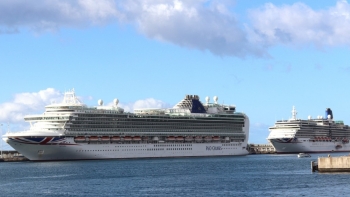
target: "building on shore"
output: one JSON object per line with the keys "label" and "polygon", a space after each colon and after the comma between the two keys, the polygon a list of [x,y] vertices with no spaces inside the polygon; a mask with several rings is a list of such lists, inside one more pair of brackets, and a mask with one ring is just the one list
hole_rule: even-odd
{"label": "building on shore", "polygon": [[249,153],[252,154],[272,154],[276,152],[275,148],[271,145],[273,144],[249,144],[248,149]]}
{"label": "building on shore", "polygon": [[27,161],[28,159],[23,156],[23,155],[14,150],[5,150],[1,152],[3,154],[0,154],[0,161]]}

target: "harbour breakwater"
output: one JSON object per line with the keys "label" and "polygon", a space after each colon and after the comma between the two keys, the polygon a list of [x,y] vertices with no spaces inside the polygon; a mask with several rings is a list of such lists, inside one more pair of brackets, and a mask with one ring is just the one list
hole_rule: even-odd
{"label": "harbour breakwater", "polygon": [[311,162],[311,166],[312,172],[318,171],[321,172],[350,172],[350,155],[344,156],[332,157],[329,153],[328,157],[318,157],[318,158],[317,162],[313,161]]}

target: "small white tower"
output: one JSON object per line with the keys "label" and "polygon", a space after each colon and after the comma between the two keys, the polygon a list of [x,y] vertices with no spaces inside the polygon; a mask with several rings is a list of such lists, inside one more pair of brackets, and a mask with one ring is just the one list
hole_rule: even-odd
{"label": "small white tower", "polygon": [[98,100],[98,105],[101,106],[103,105],[103,100],[101,99]]}

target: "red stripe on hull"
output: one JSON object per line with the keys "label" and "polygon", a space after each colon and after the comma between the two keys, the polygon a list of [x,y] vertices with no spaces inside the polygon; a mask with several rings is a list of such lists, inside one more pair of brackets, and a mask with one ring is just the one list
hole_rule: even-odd
{"label": "red stripe on hull", "polygon": [[51,141],[53,137],[45,137],[47,138],[43,141],[39,143],[42,145],[45,144],[50,141]]}

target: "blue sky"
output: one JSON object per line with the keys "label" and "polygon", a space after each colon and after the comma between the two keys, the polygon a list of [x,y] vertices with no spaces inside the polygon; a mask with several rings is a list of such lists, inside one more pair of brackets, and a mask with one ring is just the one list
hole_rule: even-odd
{"label": "blue sky", "polygon": [[138,107],[172,107],[187,94],[198,94],[203,100],[207,96],[218,96],[221,103],[237,105],[237,111],[245,112],[250,118],[250,143],[267,143],[268,127],[273,125],[276,120],[290,118],[292,106],[296,106],[299,118],[310,116],[324,115],[325,108],[332,108],[336,120],[343,120],[346,124],[350,123],[348,93],[347,86],[350,82],[349,50],[350,40],[350,4],[346,1],[262,1],[206,1],[202,0],[182,1],[135,0],[129,1],[51,1],[41,0],[36,6],[21,0],[0,2],[0,62],[1,72],[0,123],[4,124],[2,129],[14,131],[26,128],[28,124],[23,121],[23,115],[34,113],[42,113],[45,105],[54,100],[60,100],[64,91],[73,88],[84,103],[88,105],[96,105],[99,98],[110,104],[115,97],[119,99],[122,106],[129,110]]}

